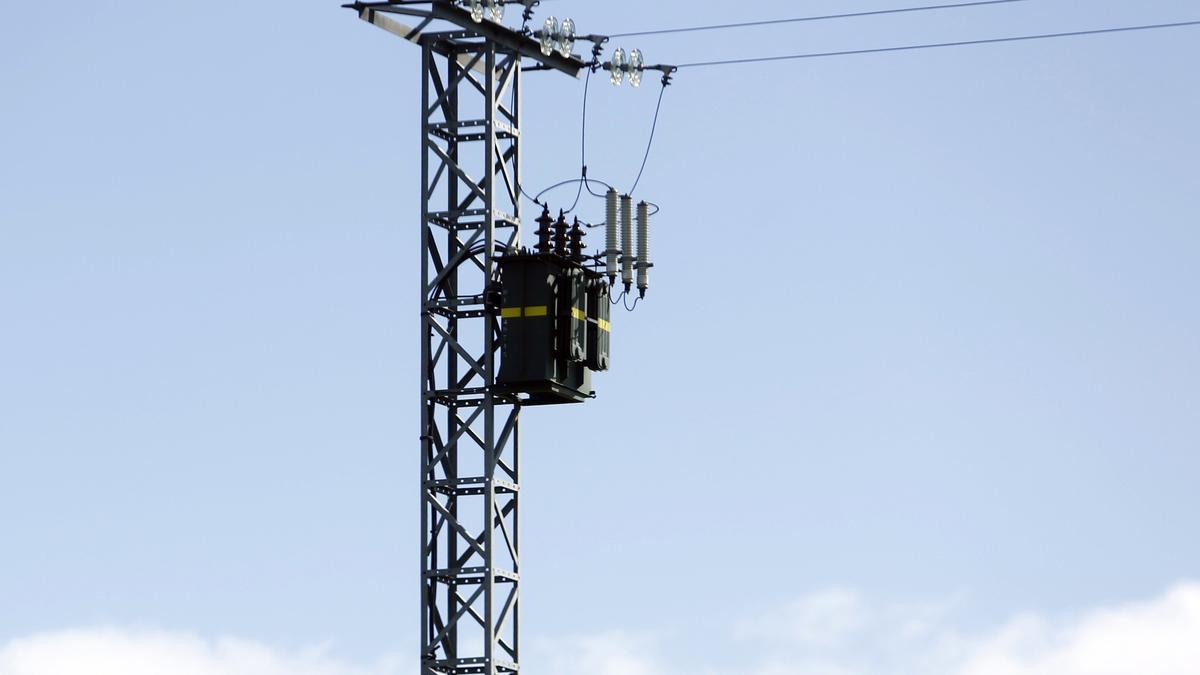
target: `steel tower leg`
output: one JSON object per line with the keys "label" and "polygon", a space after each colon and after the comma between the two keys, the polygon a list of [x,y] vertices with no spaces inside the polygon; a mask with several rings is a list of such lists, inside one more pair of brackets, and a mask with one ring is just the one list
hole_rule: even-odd
{"label": "steel tower leg", "polygon": [[421,453],[422,675],[499,674],[518,672],[519,665],[519,404],[494,392],[501,327],[493,297],[498,279],[496,256],[520,246],[520,57],[468,32],[426,34],[421,39],[423,56],[422,137]]}

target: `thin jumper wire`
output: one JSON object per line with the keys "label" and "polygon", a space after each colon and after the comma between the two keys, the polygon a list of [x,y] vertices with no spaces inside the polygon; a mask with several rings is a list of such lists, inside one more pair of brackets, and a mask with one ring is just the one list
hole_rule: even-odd
{"label": "thin jumper wire", "polygon": [[586,178],[586,140],[587,122],[588,94],[592,70],[589,68],[585,81],[582,108],[581,133],[581,178],[575,199],[570,208],[566,210],[567,214],[573,212],[578,205],[583,190],[586,183],[582,178]]}
{"label": "thin jumper wire", "polygon": [[[590,187],[590,183],[596,183],[612,190],[612,186],[605,182],[594,178],[572,178],[554,184],[542,190],[534,196],[530,197],[527,192],[522,191],[529,200],[539,205],[546,205],[541,200],[542,195],[564,186],[581,182],[585,182],[589,184],[589,192],[591,191]],[[602,198],[604,195],[597,195],[593,192],[592,194]]]}
{"label": "thin jumper wire", "polygon": [[1083,36],[1184,27],[1200,25],[1200,20],[1171,23],[1133,26],[1102,29],[1008,37],[963,41],[924,44],[879,48],[812,53],[688,63],[679,65],[679,68],[691,68],[816,58],[885,53],[940,48],[1004,43]]}
{"label": "thin jumper wire", "polygon": [[642,163],[636,179],[628,194],[631,195],[635,192],[644,172],[654,140],[658,120],[663,98],[668,84],[664,82],[660,91],[656,107],[649,139]]}
{"label": "thin jumper wire", "polygon": [[668,29],[621,33],[608,36],[612,38],[656,35],[741,28],[783,24],[875,16],[971,7],[1022,2],[1027,0],[978,0],[970,2],[912,7],[803,17],[723,24]]}
{"label": "thin jumper wire", "polygon": [[588,191],[592,196],[603,199],[607,197],[602,194],[596,193],[591,187],[591,182],[597,182],[603,184],[603,183],[594,179],[588,179],[583,182],[586,186]]}

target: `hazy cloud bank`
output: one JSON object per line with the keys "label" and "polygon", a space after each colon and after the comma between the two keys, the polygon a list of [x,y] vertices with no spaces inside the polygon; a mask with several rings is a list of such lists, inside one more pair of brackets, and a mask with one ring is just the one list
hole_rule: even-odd
{"label": "hazy cloud bank", "polygon": [[[1089,611],[1068,619],[1053,619],[1033,613],[1017,617],[984,635],[964,635],[949,624],[946,605],[889,605],[870,602],[854,592],[836,591],[809,596],[730,626],[726,634],[711,636],[714,650],[747,656],[739,667],[716,668],[695,663],[685,655],[670,653],[668,641],[620,632],[530,642],[528,670],[549,675],[938,675],[1194,675],[1200,671],[1200,583],[1185,583],[1152,600]],[[47,633],[13,640],[0,647],[0,675],[412,675],[411,658],[388,658],[370,666],[338,662],[321,647],[291,652],[248,641],[231,639],[208,640],[184,633],[105,628]]]}

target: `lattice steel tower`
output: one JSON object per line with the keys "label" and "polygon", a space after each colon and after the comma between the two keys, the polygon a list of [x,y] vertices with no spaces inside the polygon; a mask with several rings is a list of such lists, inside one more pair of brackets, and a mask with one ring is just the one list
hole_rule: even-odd
{"label": "lattice steel tower", "polygon": [[[496,390],[501,329],[498,258],[519,249],[521,221],[521,138],[520,123],[522,60],[534,60],[536,70],[557,70],[576,77],[588,65],[574,56],[545,55],[533,35],[478,18],[481,2],[467,9],[446,1],[352,3],[360,18],[419,45],[422,53],[421,334],[421,573],[422,675],[498,674],[519,672],[520,560],[519,399]],[[416,29],[401,24],[389,16],[400,14],[418,18]],[[438,20],[454,25],[452,31],[422,32]]]}

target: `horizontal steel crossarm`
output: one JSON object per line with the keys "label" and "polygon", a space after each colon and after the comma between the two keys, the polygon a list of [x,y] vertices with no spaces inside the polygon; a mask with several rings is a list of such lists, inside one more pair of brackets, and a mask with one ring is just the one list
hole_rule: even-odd
{"label": "horizontal steel crossarm", "polygon": [[457,310],[463,307],[484,307],[486,298],[483,294],[477,295],[466,295],[449,298],[443,297],[433,300],[426,300],[425,305],[425,311],[435,311],[439,309]]}
{"label": "horizontal steel crossarm", "polygon": [[[478,220],[462,220],[461,217],[480,216],[487,216],[486,210],[470,209],[459,213],[445,212],[436,212],[429,215],[428,224],[436,226],[449,231],[462,231],[479,229],[484,221]],[[497,209],[492,212],[495,228],[515,228],[521,225],[519,218]]]}
{"label": "horizontal steel crossarm", "polygon": [[539,64],[577,78],[587,64],[576,56],[564,57],[555,52],[547,56],[541,52],[540,43],[531,36],[495,23],[486,21],[478,23],[472,20],[469,11],[444,0],[431,0],[429,9],[418,9],[410,5],[393,2],[357,2],[344,6],[358,11],[361,18],[365,12],[388,13],[448,21],[471,33],[493,42],[504,52],[514,52]]}
{"label": "horizontal steel crossarm", "polygon": [[426,481],[424,485],[427,490],[437,492],[449,496],[468,496],[485,494],[486,487],[489,481],[495,486],[497,493],[504,494],[519,492],[519,487],[514,483],[500,479],[489,479],[485,477],[470,477],[453,480],[447,479]]}
{"label": "horizontal steel crossarm", "polygon": [[431,570],[425,574],[425,578],[438,580],[444,583],[470,585],[481,583],[485,580],[489,569],[492,569],[493,576],[500,582],[517,582],[520,578],[518,574],[510,570],[499,568],[490,568],[483,566],[454,568]]}
{"label": "horizontal steel crossarm", "polygon": [[433,306],[428,308],[429,312],[436,314],[444,318],[454,320],[480,318],[484,317],[486,313],[484,309],[468,310],[459,310],[446,307]]}
{"label": "horizontal steel crossarm", "polygon": [[[448,660],[433,662],[432,666],[442,673],[446,673],[450,675],[477,675],[486,673],[486,660],[478,658],[465,658],[467,659]],[[514,662],[495,660],[493,664],[498,672],[519,673],[519,666]]]}
{"label": "horizontal steel crossarm", "polygon": [[[471,120],[473,121],[458,122],[456,126],[448,123],[439,123],[430,125],[430,132],[443,140],[463,143],[483,141],[487,139],[486,132],[458,133],[451,128],[455,126],[459,129],[471,129],[481,127],[486,127],[486,120]],[[504,140],[519,138],[520,132],[509,125],[498,121],[495,125],[497,139]]]}

